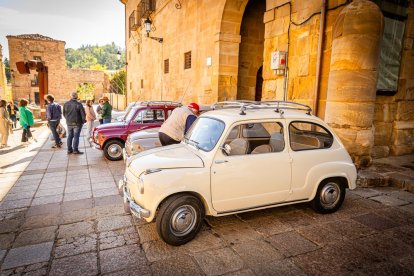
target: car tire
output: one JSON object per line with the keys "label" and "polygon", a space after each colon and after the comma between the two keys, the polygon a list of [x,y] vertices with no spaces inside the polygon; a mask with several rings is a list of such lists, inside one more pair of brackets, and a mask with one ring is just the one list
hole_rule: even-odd
{"label": "car tire", "polygon": [[205,214],[204,206],[199,199],[191,195],[181,194],[180,195],[176,195],[169,198],[162,204],[157,215],[156,224],[157,231],[160,237],[167,243],[174,246],[182,245],[192,240],[197,234],[200,231]]}
{"label": "car tire", "polygon": [[346,191],[345,186],[341,180],[332,178],[331,179],[327,179],[321,182],[319,186],[316,194],[314,198],[311,203],[312,207],[316,212],[324,214],[332,213],[338,210],[341,206],[345,198]]}
{"label": "car tire", "polygon": [[108,141],[105,145],[103,149],[104,154],[105,158],[111,161],[117,161],[122,160],[122,150],[124,147],[124,143],[121,142],[117,140],[111,140],[113,141]]}

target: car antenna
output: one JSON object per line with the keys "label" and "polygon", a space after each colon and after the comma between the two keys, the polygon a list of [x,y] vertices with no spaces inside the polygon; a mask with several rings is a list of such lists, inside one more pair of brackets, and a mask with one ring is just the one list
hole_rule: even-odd
{"label": "car antenna", "polygon": [[189,81],[187,85],[186,90],[185,90],[183,95],[179,103],[182,104],[183,100],[184,99],[189,87],[191,81]]}

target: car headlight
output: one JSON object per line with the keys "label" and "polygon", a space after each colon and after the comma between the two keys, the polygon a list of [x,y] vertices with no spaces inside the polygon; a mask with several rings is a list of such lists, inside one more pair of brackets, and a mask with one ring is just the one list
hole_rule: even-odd
{"label": "car headlight", "polygon": [[96,130],[93,134],[94,139],[97,140],[98,138],[98,133]]}

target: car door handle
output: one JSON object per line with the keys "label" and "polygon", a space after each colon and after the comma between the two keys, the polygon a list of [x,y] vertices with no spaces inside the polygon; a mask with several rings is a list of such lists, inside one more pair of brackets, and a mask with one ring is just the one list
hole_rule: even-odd
{"label": "car door handle", "polygon": [[217,160],[216,159],[215,164],[220,164],[228,162],[227,160]]}

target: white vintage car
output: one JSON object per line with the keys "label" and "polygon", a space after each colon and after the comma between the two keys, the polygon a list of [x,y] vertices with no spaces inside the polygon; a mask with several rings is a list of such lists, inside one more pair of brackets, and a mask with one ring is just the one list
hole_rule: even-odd
{"label": "white vintage car", "polygon": [[320,119],[310,114],[310,108],[296,103],[286,102],[271,102],[251,103],[225,102],[217,105],[223,108],[205,113],[198,118],[186,135],[185,140],[180,144],[146,150],[128,159],[125,175],[119,184],[123,193],[126,210],[139,218],[143,218],[149,222],[155,220],[158,233],[165,242],[172,245],[181,245],[193,239],[200,230],[204,216],[221,216],[261,209],[311,201],[312,206],[318,213],[334,213],[341,205],[344,199],[346,188],[352,189],[356,188],[356,169],[348,153],[335,133]]}

